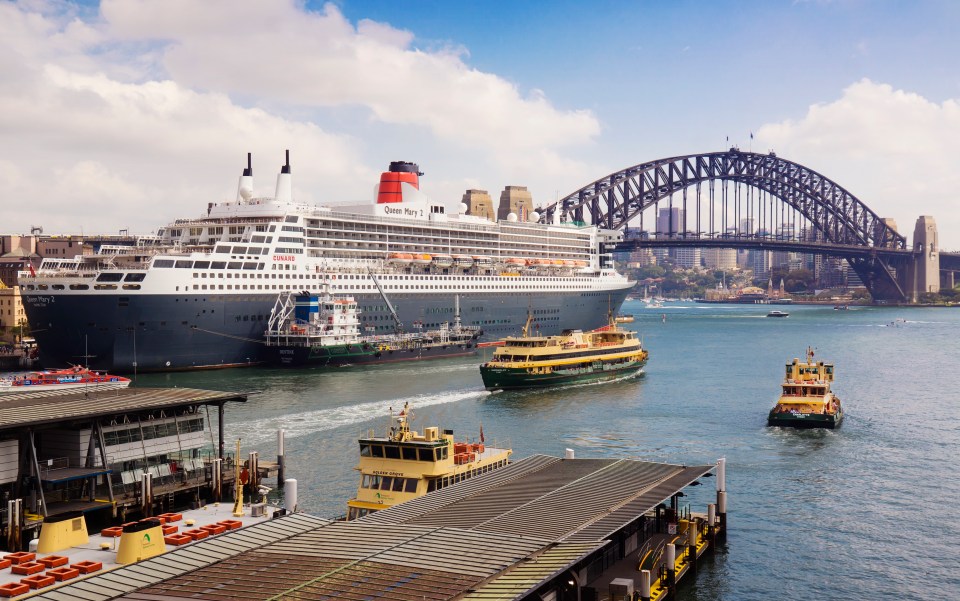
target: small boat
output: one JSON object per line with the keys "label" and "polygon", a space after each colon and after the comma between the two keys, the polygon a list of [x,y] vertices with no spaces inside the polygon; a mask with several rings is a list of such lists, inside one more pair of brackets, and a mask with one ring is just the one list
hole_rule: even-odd
{"label": "small boat", "polygon": [[413,255],[409,253],[392,252],[388,254],[387,259],[388,263],[398,265],[410,265],[413,261]]}
{"label": "small boat", "polygon": [[611,313],[608,319],[608,325],[591,331],[567,330],[556,336],[530,336],[532,315],[529,315],[520,337],[506,337],[495,351],[490,361],[482,364],[480,370],[484,386],[489,390],[529,388],[616,379],[641,373],[648,357],[635,332],[619,328]]}
{"label": "small boat", "polygon": [[835,305],[834,308],[834,310],[847,310],[850,308],[846,305]]}
{"label": "small boat", "polygon": [[132,383],[130,379],[100,371],[94,371],[82,366],[74,366],[70,368],[47,370],[24,373],[0,379],[0,394],[55,390],[83,390],[91,388],[100,389],[111,389],[128,387]]}
{"label": "small boat", "polygon": [[454,266],[459,268],[466,269],[472,267],[474,264],[474,260],[472,256],[466,255],[453,255]]}
{"label": "small boat", "polygon": [[842,423],[843,413],[840,399],[831,392],[830,386],[834,379],[834,364],[814,361],[814,349],[808,348],[805,363],[796,358],[786,365],[786,372],[779,401],[769,413],[766,425],[799,428],[836,428]]}
{"label": "small boat", "polygon": [[443,254],[433,255],[433,264],[440,268],[447,268],[452,266],[454,262],[453,256]]}
{"label": "small boat", "polygon": [[620,314],[615,317],[616,323],[633,323],[635,319],[634,315],[630,314]]}
{"label": "small boat", "polygon": [[439,427],[425,427],[422,434],[409,428],[414,415],[407,402],[403,409],[395,416],[391,410],[391,423],[384,436],[374,436],[372,429],[367,437],[359,438],[360,452],[359,466],[360,482],[356,496],[348,501],[347,520],[352,520],[508,465],[511,449],[486,446],[482,426],[479,433],[479,443],[455,442],[453,432],[445,429],[441,435]]}
{"label": "small boat", "polygon": [[265,334],[268,361],[279,366],[335,366],[385,363],[472,355],[476,353],[476,345],[483,332],[480,328],[460,325],[459,297],[457,297],[454,324],[444,322],[438,329],[404,332],[391,303],[383,296],[393,313],[397,328],[393,334],[363,334],[357,301],[351,296],[322,293],[296,293],[284,291],[278,295]]}
{"label": "small boat", "polygon": [[767,317],[771,317],[784,318],[789,317],[790,313],[777,310],[773,310],[775,311],[770,311],[767,315]]}
{"label": "small boat", "polygon": [[428,254],[416,253],[412,255],[412,263],[418,265],[425,266],[430,265],[433,259],[432,255]]}

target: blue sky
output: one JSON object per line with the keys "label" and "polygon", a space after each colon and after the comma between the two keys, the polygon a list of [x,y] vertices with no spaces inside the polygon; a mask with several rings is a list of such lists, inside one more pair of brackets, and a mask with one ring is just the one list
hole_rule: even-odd
{"label": "blue sky", "polygon": [[37,199],[34,213],[6,204],[0,208],[0,222],[20,232],[43,220],[48,230],[151,230],[172,219],[198,214],[209,201],[231,197],[244,152],[253,151],[258,184],[268,193],[285,147],[293,150],[298,199],[321,203],[368,199],[378,172],[392,159],[415,160],[426,173],[424,191],[453,205],[466,187],[483,187],[495,194],[506,185],[528,185],[542,204],[623,167],[663,157],[723,148],[726,137],[743,148],[769,150],[808,166],[841,183],[883,216],[893,216],[907,233],[920,213],[935,215],[945,248],[960,248],[960,212],[956,208],[960,139],[959,2],[780,2],[348,2],[132,0],[77,4],[53,0],[0,3],[0,104],[0,177],[17,196]]}

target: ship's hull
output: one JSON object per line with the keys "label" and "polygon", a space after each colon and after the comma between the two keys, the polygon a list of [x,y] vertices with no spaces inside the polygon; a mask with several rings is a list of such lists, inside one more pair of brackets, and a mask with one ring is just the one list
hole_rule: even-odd
{"label": "ship's hull", "polygon": [[[267,358],[264,334],[277,295],[273,294],[215,295],[170,295],[62,294],[54,295],[24,294],[25,309],[40,352],[41,363],[47,367],[81,362],[93,369],[122,373],[231,367],[264,363]],[[543,334],[554,334],[565,328],[591,329],[605,325],[608,310],[617,311],[631,287],[621,289],[524,293],[506,290],[460,294],[459,304],[464,325],[483,328],[487,340],[518,333],[531,310]],[[389,295],[403,324],[419,322],[429,329],[452,320],[456,301],[454,294],[421,294],[396,292]],[[363,310],[360,318],[384,331],[392,328],[392,320],[379,293],[353,294]]]}
{"label": "ship's hull", "polygon": [[475,340],[442,344],[413,345],[406,348],[385,348],[381,345],[367,343],[350,345],[304,346],[272,346],[267,349],[266,358],[269,364],[287,367],[310,366],[336,366],[387,363],[445,358],[471,355],[477,352]]}
{"label": "ship's hull", "polygon": [[833,429],[839,427],[843,419],[843,412],[842,409],[833,414],[787,412],[778,413],[771,411],[768,416],[767,425],[772,426],[806,429],[820,428]]}
{"label": "ship's hull", "polygon": [[640,374],[647,359],[643,359],[615,365],[604,363],[585,369],[556,370],[550,373],[532,373],[526,368],[515,368],[483,365],[480,369],[485,388],[489,390],[505,390],[561,386],[566,385],[607,381]]}

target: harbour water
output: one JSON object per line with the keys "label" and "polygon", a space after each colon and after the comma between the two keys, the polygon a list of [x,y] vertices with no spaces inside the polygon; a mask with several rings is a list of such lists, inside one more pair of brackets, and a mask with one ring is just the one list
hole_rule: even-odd
{"label": "harbour water", "polygon": [[[638,316],[628,327],[639,330],[651,355],[643,378],[545,391],[484,392],[475,358],[375,366],[299,370],[245,369],[208,372],[140,375],[136,384],[261,391],[246,403],[227,406],[228,439],[242,438],[244,451],[257,449],[264,459],[275,455],[277,428],[287,430],[288,476],[300,480],[300,508],[324,517],[344,514],[346,501],[356,489],[357,438],[373,428],[382,433],[390,406],[397,410],[408,400],[415,409],[417,429],[432,425],[453,429],[460,437],[478,438],[481,423],[487,444],[511,444],[516,458],[536,453],[560,455],[569,447],[580,457],[627,457],[679,463],[712,463],[720,456],[728,457],[729,541],[681,591],[679,599],[900,599],[960,598],[960,574],[955,552],[960,526],[953,513],[960,489],[956,463],[960,455],[960,419],[957,412],[956,374],[960,352],[960,312],[948,309],[898,308],[852,308],[846,312],[820,306],[790,306],[788,319],[765,318],[770,306],[673,304],[651,310],[628,300],[622,311]],[[838,431],[789,431],[765,427],[765,417],[777,398],[784,364],[811,345],[818,359],[835,362],[837,378],[833,388],[845,405],[846,419]],[[699,512],[714,498],[714,479],[707,479],[685,499]]]}

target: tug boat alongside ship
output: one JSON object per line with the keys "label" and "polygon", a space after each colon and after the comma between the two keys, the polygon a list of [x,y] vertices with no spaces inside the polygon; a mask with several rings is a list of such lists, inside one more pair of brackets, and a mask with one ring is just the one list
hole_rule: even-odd
{"label": "tug boat alongside ship", "polygon": [[129,387],[131,379],[98,371],[93,371],[83,366],[74,366],[66,369],[55,369],[31,372],[0,378],[0,394],[60,390],[82,390],[86,387],[91,387],[99,390]]}
{"label": "tug boat alongside ship", "polygon": [[371,429],[369,436],[359,439],[360,451],[360,462],[357,468],[360,472],[361,478],[356,497],[348,501],[347,520],[352,520],[459,482],[508,465],[511,450],[486,446],[482,426],[478,443],[454,442],[453,430],[444,430],[441,435],[438,427],[426,427],[422,434],[410,429],[413,414],[408,402],[398,414],[390,413],[391,424],[385,436],[376,437]]}
{"label": "tug boat alongside ship", "polygon": [[529,315],[520,337],[506,337],[495,351],[490,361],[481,365],[480,370],[484,385],[489,390],[499,390],[549,386],[616,379],[640,373],[648,358],[648,352],[644,350],[635,332],[619,328],[611,312],[608,316],[608,325],[588,332],[572,329],[555,336],[530,335],[532,315]]}
{"label": "tug boat alongside ship", "polygon": [[265,336],[268,363],[282,366],[334,366],[396,362],[462,356],[476,353],[477,342],[483,332],[479,328],[461,326],[458,310],[453,325],[444,322],[438,329],[405,333],[397,316],[397,331],[392,334],[362,334],[357,301],[351,296],[335,296],[325,292],[319,295],[307,292],[296,294],[286,292],[280,294],[273,309]]}
{"label": "tug boat alongside ship", "polygon": [[468,190],[463,202],[433,200],[421,191],[419,165],[397,160],[382,174],[372,202],[316,206],[294,201],[289,153],[272,196],[256,196],[250,159],[240,178],[236,199],[207,203],[205,215],[176,220],[130,246],[104,245],[91,254],[44,260],[35,274],[20,274],[20,287],[27,318],[34,327],[43,365],[63,365],[78,356],[86,356],[89,367],[118,373],[201,369],[257,364],[267,360],[262,335],[279,292],[320,291],[327,285],[332,293],[352,296],[377,334],[393,332],[391,317],[372,283],[375,276],[387,290],[403,323],[435,328],[452,316],[455,299],[459,295],[465,323],[498,338],[520,327],[531,304],[547,333],[559,333],[561,326],[588,329],[603,325],[602,314],[611,298],[614,311],[618,310],[633,283],[615,271],[611,252],[623,233],[568,220],[558,209],[542,215],[532,210],[513,211],[496,221],[470,212]]}
{"label": "tug boat alongside ship", "polygon": [[786,365],[785,379],[782,385],[782,394],[776,406],[769,412],[767,425],[800,428],[826,428],[833,429],[839,427],[844,416],[840,400],[830,391],[830,385],[834,378],[834,364],[814,361],[814,349],[808,348],[805,363],[796,358]]}

